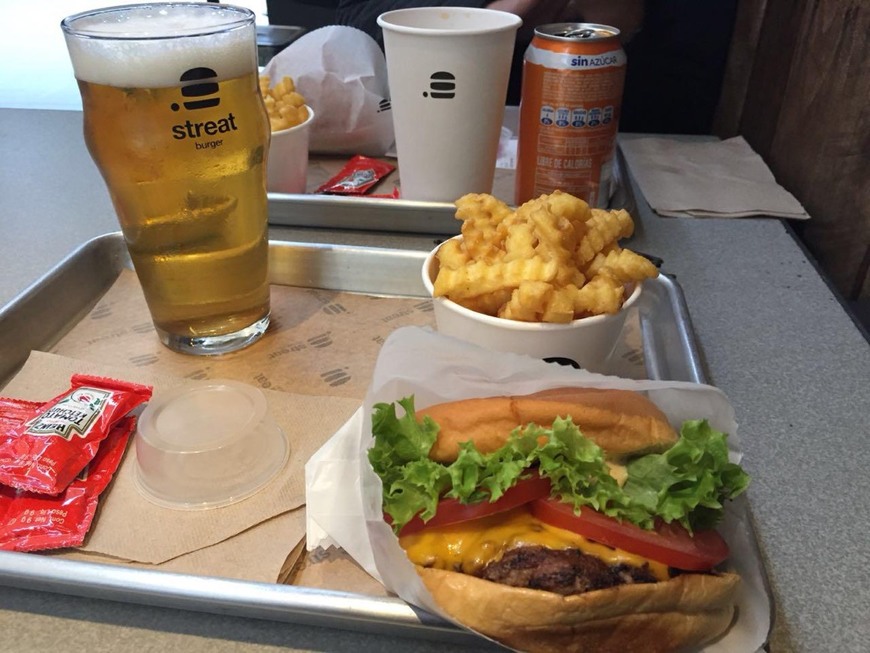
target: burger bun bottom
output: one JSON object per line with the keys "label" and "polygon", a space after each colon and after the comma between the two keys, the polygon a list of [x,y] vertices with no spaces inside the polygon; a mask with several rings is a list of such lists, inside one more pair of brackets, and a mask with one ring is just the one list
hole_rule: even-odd
{"label": "burger bun bottom", "polygon": [[735,596],[740,580],[736,574],[684,574],[659,583],[631,584],[569,596],[533,589],[511,587],[461,573],[417,566],[417,570],[427,588],[441,608],[458,622],[517,650],[546,653],[671,652],[695,648],[719,636],[730,626],[735,614]]}

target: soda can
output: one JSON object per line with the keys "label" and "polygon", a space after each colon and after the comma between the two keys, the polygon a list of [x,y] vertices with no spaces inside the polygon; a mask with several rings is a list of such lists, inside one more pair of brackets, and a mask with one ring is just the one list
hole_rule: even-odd
{"label": "soda can", "polygon": [[613,174],[613,165],[626,66],[626,56],[619,42],[619,29],[605,25],[588,23],[559,23],[539,26],[524,56],[518,139],[515,202],[519,205],[542,194],[560,190],[584,199],[590,206],[605,207],[609,200]]}

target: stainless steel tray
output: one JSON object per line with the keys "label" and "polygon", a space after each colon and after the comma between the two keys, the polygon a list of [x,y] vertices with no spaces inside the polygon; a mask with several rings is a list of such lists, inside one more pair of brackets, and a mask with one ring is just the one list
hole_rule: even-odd
{"label": "stainless steel tray", "polygon": [[338,229],[444,235],[454,235],[459,233],[461,223],[454,218],[455,208],[451,203],[417,201],[394,199],[306,194],[292,194],[268,193],[269,223],[273,225]]}
{"label": "stainless steel tray", "polygon": [[[269,224],[287,226],[443,235],[459,234],[461,222],[455,219],[455,206],[449,202],[430,202],[368,197],[353,197],[329,195],[268,193]],[[637,207],[632,187],[628,179],[627,165],[619,148],[614,163],[613,192],[608,205],[612,208],[624,208],[634,215]],[[505,171],[498,171],[506,177],[498,180],[500,197],[513,196],[513,175]]]}
{"label": "stainless steel tray", "polygon": [[[127,602],[328,627],[402,635],[482,646],[483,640],[396,598],[382,598],[289,585],[270,584],[179,574],[67,560],[25,553],[0,552],[0,585]],[[52,271],[0,310],[0,389],[16,373],[33,349],[47,350],[84,316],[113,283],[123,268],[132,268],[121,233],[112,233],[90,240],[58,264]],[[426,252],[364,247],[283,242],[270,242],[270,272],[273,283],[393,296],[426,296],[419,273]],[[663,274],[648,284],[640,301],[641,328],[644,338],[644,357],[649,378],[704,382],[705,378],[682,292],[674,280]],[[744,502],[739,502],[739,510],[748,510]]]}

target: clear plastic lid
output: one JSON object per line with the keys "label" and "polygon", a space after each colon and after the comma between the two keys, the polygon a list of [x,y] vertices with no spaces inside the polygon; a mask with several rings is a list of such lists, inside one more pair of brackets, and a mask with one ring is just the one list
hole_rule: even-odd
{"label": "clear plastic lid", "polygon": [[269,416],[265,396],[257,388],[234,381],[221,380],[195,383],[166,390],[155,396],[139,418],[136,438],[137,484],[142,494],[156,504],[173,509],[201,509],[225,506],[251,496],[269,482],[285,465],[289,457],[289,445],[283,432]]}

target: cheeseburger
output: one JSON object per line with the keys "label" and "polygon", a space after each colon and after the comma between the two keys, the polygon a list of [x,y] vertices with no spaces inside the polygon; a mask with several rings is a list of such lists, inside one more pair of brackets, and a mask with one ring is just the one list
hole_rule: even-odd
{"label": "cheeseburger", "polygon": [[685,422],[677,434],[661,410],[641,393],[618,390],[563,388],[525,396],[505,396],[449,402],[416,411],[412,396],[398,401],[405,414],[398,416],[395,404],[376,404],[373,416],[374,443],[368,458],[383,484],[384,514],[430,593],[443,610],[459,622],[513,648],[531,651],[674,651],[701,645],[725,632],[733,620],[739,576],[719,568],[728,556],[728,546],[714,528],[723,515],[724,502],[744,492],[749,479],[739,466],[729,461],[726,437],[703,420]]}

